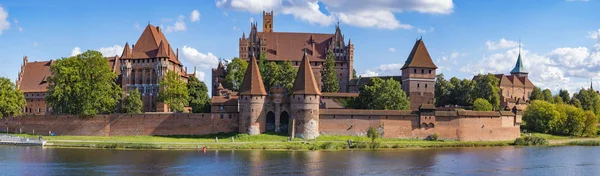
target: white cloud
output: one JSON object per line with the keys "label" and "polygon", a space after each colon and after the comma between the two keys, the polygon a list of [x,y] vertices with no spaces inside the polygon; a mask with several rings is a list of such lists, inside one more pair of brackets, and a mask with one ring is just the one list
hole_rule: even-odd
{"label": "white cloud", "polygon": [[185,16],[181,15],[177,18],[179,19],[172,25],[167,26],[165,31],[168,33],[173,32],[186,31],[187,29],[184,19],[185,19]]}
{"label": "white cloud", "polygon": [[435,28],[434,27],[430,27],[430,28],[429,30],[425,29],[418,28],[417,31],[420,35],[421,34],[430,33],[435,31]]}
{"label": "white cloud", "polygon": [[249,19],[250,23],[254,23],[255,19],[254,21],[254,18],[250,17],[252,18]]}
{"label": "white cloud", "polygon": [[519,44],[518,42],[514,41],[507,40],[503,38],[501,38],[500,41],[496,42],[492,41],[487,41],[486,44],[488,48],[488,50],[492,50],[501,49],[517,47]]}
{"label": "white cloud", "polygon": [[[413,0],[391,1],[387,0],[373,1],[366,3],[362,1],[338,0],[241,0],[219,0],[215,3],[217,7],[243,11],[247,11],[251,13],[260,13],[263,11],[269,11],[274,10],[280,12],[285,15],[291,15],[300,20],[313,24],[317,24],[323,26],[327,26],[333,24],[337,18],[340,22],[354,26],[363,27],[370,27],[382,29],[412,29],[412,25],[400,23],[395,17],[395,13],[402,13],[408,11],[412,11],[431,14],[448,14],[452,12],[454,7],[452,0]],[[324,10],[329,13],[321,11]]]}
{"label": "white cloud", "polygon": [[201,16],[198,10],[193,10],[191,13],[190,17],[190,21],[193,22],[199,21],[200,20],[200,16]]}
{"label": "white cloud", "polygon": [[389,48],[388,51],[391,52],[395,52],[397,50],[394,48]]}
{"label": "white cloud", "polygon": [[451,53],[450,58],[451,59],[455,59],[459,57],[462,57],[467,55],[466,53],[462,53],[455,51]]}
{"label": "white cloud", "polygon": [[598,50],[600,50],[600,29],[599,29],[596,31],[589,32],[589,36],[588,37],[595,40],[596,43],[595,43],[594,47]]}
{"label": "white cloud", "polygon": [[118,45],[115,45],[111,47],[103,47],[97,50],[100,52],[106,57],[110,57],[118,55],[120,56],[122,53],[124,48],[122,46]]}
{"label": "white cloud", "polygon": [[202,71],[196,71],[196,76],[200,81],[205,82],[205,73]]}
{"label": "white cloud", "polygon": [[82,53],[81,50],[81,48],[77,47],[76,47],[72,49],[70,56],[75,56]]}
{"label": "white cloud", "polygon": [[361,73],[360,75],[365,76],[397,76],[401,75],[401,70],[400,70],[403,65],[404,64],[392,63],[390,64],[383,64],[378,66],[374,68],[368,69]]}
{"label": "white cloud", "polygon": [[378,76],[380,75],[376,72],[371,71],[369,70],[365,70],[364,72],[359,75],[362,77],[371,77]]}
{"label": "white cloud", "polygon": [[189,62],[194,66],[198,66],[201,69],[209,69],[215,67],[218,63],[218,58],[210,52],[206,54],[200,52],[194,48],[186,46],[185,45],[182,49],[183,54],[183,58]]}
{"label": "white cloud", "polygon": [[0,35],[1,35],[3,30],[6,30],[10,28],[10,22],[6,19],[8,19],[8,13],[1,5],[0,8]]}
{"label": "white cloud", "polygon": [[582,47],[578,47],[576,48],[559,48],[555,49],[548,54],[549,56],[562,65],[567,67],[572,68],[584,66],[595,66],[590,64],[593,64],[589,62],[588,57],[590,54],[588,50],[588,48]]}

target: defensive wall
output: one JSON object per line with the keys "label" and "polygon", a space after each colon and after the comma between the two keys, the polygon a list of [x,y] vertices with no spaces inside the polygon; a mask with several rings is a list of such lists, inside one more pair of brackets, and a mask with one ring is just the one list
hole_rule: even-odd
{"label": "defensive wall", "polygon": [[[461,110],[457,111],[423,111],[373,110],[341,109],[320,109],[319,124],[319,131],[321,135],[365,135],[368,128],[373,127],[378,128],[385,138],[416,138],[423,139],[435,133],[439,134],[441,139],[451,139],[467,141],[513,140],[520,136],[521,116],[508,111],[481,112]],[[239,132],[239,120],[238,113],[207,113],[205,114],[141,114],[133,115],[125,114],[99,115],[91,117],[85,117],[65,115],[46,115],[42,116],[30,115],[4,118],[0,120],[0,131],[8,130],[14,133],[26,133],[45,134],[51,131],[58,135],[114,136],[143,135],[194,135],[224,132]]]}

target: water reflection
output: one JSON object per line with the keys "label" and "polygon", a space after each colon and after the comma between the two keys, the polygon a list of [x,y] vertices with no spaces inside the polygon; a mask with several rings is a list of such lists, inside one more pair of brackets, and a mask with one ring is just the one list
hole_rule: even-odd
{"label": "water reflection", "polygon": [[116,150],[26,147],[0,146],[0,175],[275,175],[415,175],[576,175],[597,175],[600,171],[600,147],[505,147],[433,149],[417,149],[365,151],[310,151],[216,150],[205,153],[198,150]]}

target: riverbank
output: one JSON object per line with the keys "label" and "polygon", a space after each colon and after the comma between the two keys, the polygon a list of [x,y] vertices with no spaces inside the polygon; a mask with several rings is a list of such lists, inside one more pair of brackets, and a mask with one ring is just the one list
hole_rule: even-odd
{"label": "riverbank", "polygon": [[[208,149],[271,149],[294,150],[329,150],[348,149],[397,148],[437,148],[460,147],[485,147],[506,146],[513,145],[514,141],[460,141],[448,140],[431,141],[416,139],[395,139],[379,138],[374,144],[368,137],[352,136],[321,136],[314,140],[306,141],[296,138],[289,141],[286,136],[275,134],[264,134],[251,136],[246,134],[224,133],[207,135],[171,136],[112,136],[108,137],[100,136],[43,136],[44,140],[48,140],[44,146],[55,147],[111,148],[120,149],[197,149],[205,147]],[[600,138],[578,138],[574,139],[562,136],[555,136],[543,134],[532,134],[530,135],[547,138],[551,146],[570,145],[600,145]],[[36,138],[39,136],[23,134],[14,134],[18,136],[32,138]],[[348,146],[348,140],[353,140],[352,144]]]}

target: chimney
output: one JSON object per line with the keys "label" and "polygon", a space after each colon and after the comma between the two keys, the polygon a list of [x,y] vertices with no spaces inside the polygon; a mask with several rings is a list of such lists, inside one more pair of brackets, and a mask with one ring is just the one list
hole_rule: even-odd
{"label": "chimney", "polygon": [[176,58],[178,61],[178,48],[176,48]]}
{"label": "chimney", "polygon": [[161,30],[159,26],[156,27],[156,28],[159,33],[161,32]]}
{"label": "chimney", "polygon": [[185,68],[185,72],[187,75],[188,72],[187,65]]}

